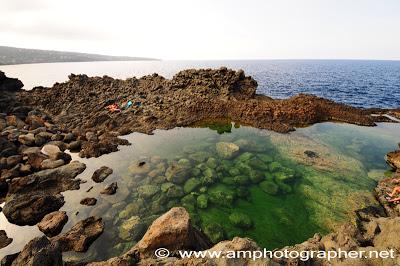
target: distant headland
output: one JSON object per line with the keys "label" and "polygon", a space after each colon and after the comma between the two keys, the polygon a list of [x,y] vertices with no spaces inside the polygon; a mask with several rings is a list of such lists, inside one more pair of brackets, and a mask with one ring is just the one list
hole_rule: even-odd
{"label": "distant headland", "polygon": [[116,56],[82,53],[72,52],[58,51],[46,50],[32,49],[20,48],[4,46],[0,46],[0,65],[28,64],[35,63],[44,63],[67,62],[81,62],[104,61],[133,61],[154,60],[158,60],[158,59],[142,57]]}

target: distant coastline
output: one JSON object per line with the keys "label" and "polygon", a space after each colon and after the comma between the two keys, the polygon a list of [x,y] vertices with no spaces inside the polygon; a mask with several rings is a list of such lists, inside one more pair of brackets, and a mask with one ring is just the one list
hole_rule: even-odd
{"label": "distant coastline", "polygon": [[96,54],[83,53],[60,51],[44,50],[34,49],[20,48],[4,46],[0,46],[0,65],[13,65],[24,64],[47,63],[72,62],[87,62],[110,61],[159,61],[159,59],[143,57],[117,56],[113,56]]}

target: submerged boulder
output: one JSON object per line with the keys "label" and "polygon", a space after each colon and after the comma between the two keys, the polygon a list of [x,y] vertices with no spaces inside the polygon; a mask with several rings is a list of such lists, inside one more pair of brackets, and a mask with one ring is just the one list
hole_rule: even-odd
{"label": "submerged boulder", "polygon": [[238,154],[240,149],[239,146],[234,143],[226,142],[220,142],[216,143],[216,150],[219,156],[224,159],[228,159],[232,158]]}
{"label": "submerged boulder", "polygon": [[229,221],[235,226],[244,229],[248,229],[252,227],[253,225],[253,223],[250,217],[243,213],[235,212],[229,215]]}

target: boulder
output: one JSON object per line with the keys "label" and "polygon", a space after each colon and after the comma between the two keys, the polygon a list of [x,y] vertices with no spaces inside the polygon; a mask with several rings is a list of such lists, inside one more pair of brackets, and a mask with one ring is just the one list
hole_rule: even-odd
{"label": "boulder", "polygon": [[18,138],[18,140],[21,144],[29,146],[31,146],[35,144],[35,135],[31,133],[29,133],[25,135],[20,135]]}
{"label": "boulder", "polygon": [[37,172],[33,174],[23,177],[17,179],[13,179],[10,185],[9,190],[9,194],[27,194],[37,192],[41,192],[45,190],[47,194],[56,194],[68,190],[75,189],[79,189],[80,180],[74,178],[79,174],[83,172],[86,168],[86,164],[76,161],[74,161],[66,165],[53,169],[49,169]]}
{"label": "boulder", "polygon": [[104,229],[104,224],[101,218],[97,218],[92,216],[75,224],[69,231],[65,233],[52,238],[50,242],[59,244],[63,252],[71,251],[82,252],[86,252],[92,243],[103,233]]}
{"label": "boulder", "polygon": [[92,180],[97,183],[100,183],[104,181],[107,177],[113,173],[113,170],[110,168],[106,166],[102,166],[94,172],[92,176]]}
{"label": "boulder", "polygon": [[235,212],[229,215],[229,221],[235,226],[244,229],[248,229],[252,227],[253,225],[253,223],[250,217],[243,213]]}
{"label": "boulder", "polygon": [[65,164],[64,160],[61,159],[57,160],[46,159],[42,161],[41,166],[41,167],[43,170],[48,169],[52,169],[57,168]]}
{"label": "boulder", "polygon": [[168,181],[178,184],[182,184],[183,183],[189,178],[190,172],[191,169],[189,165],[183,163],[173,162],[167,169],[165,175]]}
{"label": "boulder", "polygon": [[42,153],[52,158],[54,158],[54,157],[57,153],[61,152],[60,148],[57,146],[53,144],[46,144],[48,145],[44,145],[41,150]]}
{"label": "boulder", "polygon": [[40,223],[37,224],[39,230],[49,237],[53,237],[59,234],[62,230],[64,226],[67,222],[68,221],[68,217],[65,211],[55,211],[44,216]]}
{"label": "boulder", "polygon": [[218,142],[216,145],[216,150],[219,156],[224,159],[228,159],[232,158],[238,154],[240,149],[239,146],[234,143],[226,142]]}
{"label": "boulder", "polygon": [[114,182],[108,185],[102,190],[99,192],[102,194],[108,195],[112,195],[116,193],[117,189],[118,189],[117,182]]}
{"label": "boulder", "polygon": [[8,238],[8,237],[5,231],[4,230],[0,230],[0,249],[1,249],[9,245],[13,240],[12,238]]}
{"label": "boulder", "polygon": [[183,208],[179,207],[175,207],[154,221],[141,240],[134,247],[131,252],[139,251],[141,256],[153,255],[154,250],[161,247],[167,249],[171,252],[184,249],[195,250],[203,250],[209,248],[211,243],[209,239],[202,233],[196,229],[191,225],[188,212]]}
{"label": "boulder", "polygon": [[80,202],[81,205],[92,206],[93,206],[97,203],[97,199],[88,197],[83,199]]}
{"label": "boulder", "polygon": [[386,156],[386,161],[394,170],[399,169],[400,169],[400,150],[396,150],[398,151],[389,152]]}
{"label": "boulder", "polygon": [[12,264],[12,266],[18,266],[22,265],[27,266],[63,266],[62,255],[61,250],[59,246],[52,243],[44,236],[35,238],[28,243],[21,252],[15,259]]}
{"label": "boulder", "polygon": [[60,194],[53,195],[45,194],[33,193],[35,194],[24,194],[12,197],[12,199],[7,201],[3,209],[4,214],[10,223],[16,224],[21,226],[26,225],[34,225],[42,220],[46,214],[56,211],[60,209],[64,203],[64,197]]}

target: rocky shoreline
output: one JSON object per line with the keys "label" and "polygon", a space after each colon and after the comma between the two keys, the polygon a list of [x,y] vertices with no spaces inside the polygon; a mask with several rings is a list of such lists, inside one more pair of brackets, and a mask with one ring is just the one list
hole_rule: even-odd
{"label": "rocky shoreline", "polygon": [[[324,121],[337,121],[372,127],[376,122],[391,121],[385,115],[398,116],[400,110],[359,109],[309,95],[299,95],[286,100],[277,100],[256,94],[257,82],[250,77],[246,77],[243,71],[235,71],[222,68],[217,70],[184,70],[168,80],[156,74],[136,79],[119,80],[108,77],[98,77],[90,78],[84,75],[71,75],[69,81],[55,85],[51,88],[36,88],[31,91],[20,90],[23,85],[19,80],[8,78],[0,71],[0,151],[0,200],[7,202],[2,211],[9,221],[18,225],[38,225],[41,231],[49,237],[34,238],[18,255],[5,256],[1,265],[62,265],[62,252],[73,250],[83,253],[104,230],[104,224],[100,218],[90,217],[79,222],[66,233],[59,235],[68,218],[59,210],[64,203],[61,192],[79,188],[80,180],[74,178],[87,168],[83,163],[71,161],[71,157],[65,150],[76,152],[82,157],[96,157],[118,150],[118,145],[129,145],[127,141],[117,137],[133,132],[151,133],[156,129],[168,129],[178,126],[190,126],[206,119],[230,119],[246,125],[286,133],[298,126],[305,126]],[[206,236],[191,225],[188,213],[182,208],[173,208],[154,222],[140,242],[124,255],[105,262],[90,263],[90,265],[220,265],[228,262],[209,258],[199,259],[181,259],[174,257],[158,260],[153,257],[154,250],[160,246],[172,251],[180,249],[199,250],[259,250],[258,245],[249,239],[235,238],[231,241],[223,241],[212,247]],[[336,232],[323,237],[318,235],[303,243],[286,249],[293,250],[330,250],[335,249],[352,250],[400,248],[400,244],[392,233],[400,231],[399,209],[387,202],[385,196],[394,185],[393,180],[399,177],[399,152],[388,153],[387,162],[395,169],[394,178],[384,179],[378,185],[375,191],[381,206],[373,206],[356,212],[357,220],[356,225],[345,225]],[[260,265],[302,265],[301,261],[265,261],[256,262]],[[112,173],[112,169],[100,169],[92,178],[99,183]],[[132,105],[115,113],[104,108],[113,103],[123,107],[128,100]],[[12,242],[5,232],[0,231],[0,248]],[[359,260],[359,265],[382,265],[377,261]],[[113,183],[104,193],[115,193],[118,185]],[[312,265],[328,265],[325,260],[308,261]],[[356,265],[352,261],[334,261],[343,265]],[[91,198],[81,204],[97,204]],[[70,265],[86,265],[88,262],[77,262]]]}

